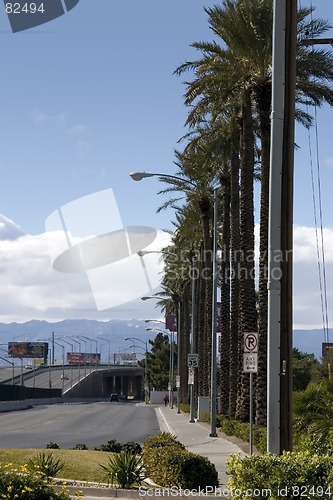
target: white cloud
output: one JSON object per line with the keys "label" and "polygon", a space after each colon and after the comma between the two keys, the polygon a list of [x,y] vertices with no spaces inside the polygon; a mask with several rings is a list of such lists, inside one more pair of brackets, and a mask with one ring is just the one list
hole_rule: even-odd
{"label": "white cloud", "polygon": [[[1,279],[0,296],[0,321],[5,323],[13,321],[22,322],[34,319],[57,321],[68,318],[108,320],[112,318],[131,319],[158,318],[161,314],[159,309],[155,309],[156,300],[142,302],[139,298],[126,302],[126,296],[122,297],[123,305],[103,311],[97,311],[89,281],[84,273],[73,274],[56,272],[52,267],[48,246],[51,241],[56,254],[56,248],[62,249],[62,231],[32,236],[26,234],[12,221],[0,215],[0,275]],[[294,231],[294,317],[294,328],[322,328],[322,318],[315,232],[313,228],[295,226]],[[324,232],[328,302],[329,306],[333,300],[333,228],[326,228]],[[129,288],[137,286],[137,282],[131,284],[131,275],[124,276],[124,269],[120,268],[120,275],[116,275],[108,291],[110,297],[116,297],[119,292],[119,284],[126,278]],[[159,233],[163,240],[158,248],[152,244],[148,249],[157,251],[168,243],[170,237],[165,233]],[[147,266],[150,260],[145,260]],[[154,294],[155,288],[150,295]]]}
{"label": "white cloud", "polygon": [[0,214],[0,240],[14,240],[25,234],[23,230],[16,223],[4,216],[4,215]]}
{"label": "white cloud", "polygon": [[37,108],[35,108],[31,113],[32,118],[34,123],[38,124],[42,124],[46,122],[49,122],[54,123],[59,125],[63,125],[65,122],[67,117],[66,113],[61,113],[56,115],[48,114],[42,112]]}
{"label": "white cloud", "polygon": [[69,129],[68,132],[69,135],[78,135],[83,133],[87,131],[87,127],[84,125],[80,123],[77,124]]}

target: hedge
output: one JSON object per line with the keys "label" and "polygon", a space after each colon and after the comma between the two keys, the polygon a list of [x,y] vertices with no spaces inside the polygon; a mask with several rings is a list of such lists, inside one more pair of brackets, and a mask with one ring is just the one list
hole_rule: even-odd
{"label": "hedge", "polygon": [[188,451],[185,448],[175,437],[170,434],[164,433],[159,436],[152,436],[144,443],[143,450],[143,461],[147,476],[157,484],[162,487],[170,488],[175,487],[186,489],[195,489],[204,488],[208,486],[218,486],[218,475],[215,466],[206,458]]}

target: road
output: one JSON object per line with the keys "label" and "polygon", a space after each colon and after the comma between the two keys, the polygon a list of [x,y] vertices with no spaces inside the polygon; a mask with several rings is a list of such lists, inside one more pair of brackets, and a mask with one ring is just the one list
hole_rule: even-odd
{"label": "road", "polygon": [[99,402],[83,404],[79,403],[38,406],[31,409],[0,414],[0,440],[2,448],[45,448],[48,442],[57,443],[61,449],[69,449],[80,443],[86,444],[89,450],[97,447],[111,439],[115,439],[121,443],[132,441],[142,443],[148,436],[159,434],[159,427],[154,408],[140,403],[119,403]]}

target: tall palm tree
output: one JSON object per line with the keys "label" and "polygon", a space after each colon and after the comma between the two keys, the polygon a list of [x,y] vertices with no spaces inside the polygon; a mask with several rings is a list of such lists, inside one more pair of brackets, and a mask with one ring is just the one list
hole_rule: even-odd
{"label": "tall palm tree", "polygon": [[[186,124],[193,126],[204,120],[214,120],[225,112],[226,107],[238,103],[246,114],[241,117],[243,121],[243,139],[248,133],[256,136],[250,131],[244,131],[244,121],[248,124],[248,112],[250,108],[258,123],[257,145],[260,149],[261,185],[259,274],[259,370],[257,381],[256,419],[258,423],[266,423],[266,393],[267,285],[267,258],[268,250],[267,227],[268,221],[270,134],[271,59],[272,21],[272,0],[223,0],[222,5],[205,9],[210,27],[223,46],[216,42],[209,43],[201,42],[192,45],[203,54],[201,59],[186,63],[177,68],[176,73],[181,74],[186,71],[194,71],[194,80],[186,85],[185,103],[191,107]],[[307,20],[313,9],[300,9],[298,19],[297,81],[296,97],[298,105],[313,104],[319,105],[326,102],[332,105],[333,58],[331,53],[321,48],[311,48],[301,44],[302,37],[310,35],[314,38],[324,33],[330,27],[326,21],[313,19]],[[240,328],[256,328],[255,320],[254,289],[250,288],[251,318],[248,322],[242,320]],[[297,108],[297,118],[308,127],[311,123],[311,118],[304,110]],[[253,220],[250,215],[248,231],[242,226],[242,252],[247,251],[249,247],[244,248],[245,231],[249,235],[253,227]],[[244,282],[241,286],[241,304],[244,299]],[[243,164],[241,178],[246,175]],[[241,202],[242,210],[247,208]],[[243,253],[243,260],[248,254]],[[252,172],[252,165],[248,165]]]}
{"label": "tall palm tree", "polygon": [[[195,148],[181,153],[176,151],[176,164],[178,168],[174,178],[167,178],[163,179],[169,186],[160,193],[181,192],[186,198],[186,203],[191,206],[197,212],[201,227],[200,233],[201,237],[200,253],[198,255],[200,259],[200,285],[201,295],[200,302],[201,314],[197,316],[202,320],[198,324],[198,331],[196,337],[199,343],[199,385],[198,390],[201,397],[209,394],[210,382],[210,369],[212,298],[212,194],[212,186],[214,182],[214,160],[209,152],[202,149],[202,145],[198,144]],[[170,198],[158,210],[171,206],[175,207],[177,202],[179,203],[179,198]]]}

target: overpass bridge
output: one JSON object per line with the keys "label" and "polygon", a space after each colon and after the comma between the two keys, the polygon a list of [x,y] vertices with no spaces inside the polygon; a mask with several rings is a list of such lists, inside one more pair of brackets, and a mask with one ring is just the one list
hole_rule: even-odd
{"label": "overpass bridge", "polygon": [[108,398],[111,393],[116,393],[130,399],[144,400],[144,389],[143,385],[144,369],[138,366],[118,365],[57,365],[46,367],[41,367],[27,371],[20,368],[22,367],[8,368],[0,368],[0,400],[4,398],[3,393],[11,393],[10,386],[12,387],[13,394],[18,392],[13,389],[19,386],[29,389],[29,393],[35,389],[36,395],[39,389],[58,389],[57,394],[61,394],[65,398]]}

